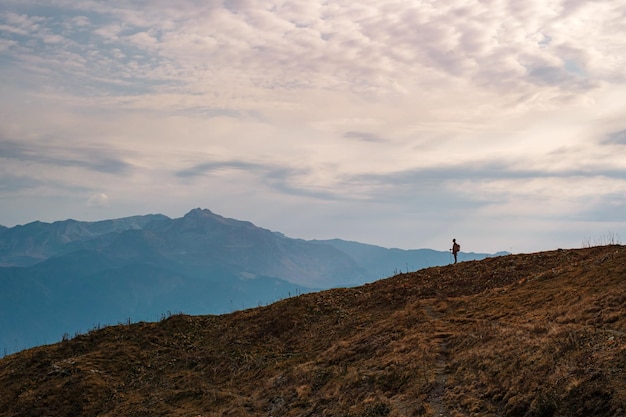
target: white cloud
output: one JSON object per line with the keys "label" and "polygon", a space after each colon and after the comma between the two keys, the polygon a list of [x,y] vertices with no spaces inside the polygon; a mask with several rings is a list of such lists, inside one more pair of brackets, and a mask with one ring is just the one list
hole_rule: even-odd
{"label": "white cloud", "polygon": [[[45,10],[30,0],[8,1],[0,22],[4,35],[0,41],[0,75],[7,80],[0,103],[0,141],[23,144],[15,158],[2,161],[38,183],[45,177],[83,193],[108,180],[118,184],[108,210],[160,204],[164,195],[176,195],[182,208],[222,204],[223,214],[278,223],[285,215],[275,217],[239,208],[239,204],[271,213],[291,211],[283,207],[324,207],[318,220],[342,217],[332,210],[352,210],[366,200],[372,207],[357,226],[345,226],[352,234],[369,221],[415,213],[451,223],[455,216],[450,204],[467,207],[468,217],[488,221],[489,217],[557,218],[559,211],[594,213],[587,201],[624,190],[618,175],[625,170],[619,140],[606,141],[611,135],[624,130],[626,69],[624,50],[626,6],[619,1],[455,1],[438,2],[374,1],[292,2],[235,0],[200,2],[133,1],[58,1]],[[413,227],[433,228],[415,219]],[[18,168],[26,159],[33,169]],[[184,178],[175,173],[195,172]],[[283,208],[268,207],[282,201]]]}
{"label": "white cloud", "polygon": [[88,198],[87,203],[87,207],[103,207],[108,205],[109,201],[109,200],[108,196],[104,193],[94,193]]}
{"label": "white cloud", "polygon": [[[15,41],[11,41],[3,39],[0,39],[0,52],[3,52],[7,50],[16,45],[17,45],[17,42]],[[0,31],[2,31],[2,27],[0,27]]]}

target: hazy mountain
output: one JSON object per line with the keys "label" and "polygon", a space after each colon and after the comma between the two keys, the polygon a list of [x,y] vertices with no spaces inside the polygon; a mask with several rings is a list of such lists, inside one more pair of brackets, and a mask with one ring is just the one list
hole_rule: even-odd
{"label": "hazy mountain", "polygon": [[144,215],[112,220],[93,222],[83,222],[72,220],[60,221],[52,223],[46,223],[37,221],[24,225],[16,226],[12,228],[0,228],[0,266],[29,266],[42,261],[50,257],[80,249],[81,245],[96,238],[129,230],[142,228],[151,222],[167,219],[164,215]]}
{"label": "hazy mountain", "polygon": [[267,306],[219,316],[175,315],[155,323],[126,324],[97,330],[51,346],[39,347],[0,359],[0,417],[29,416],[307,416],[383,417],[420,416],[585,416],[622,417],[626,408],[626,308],[626,246],[609,246],[498,257],[405,273],[359,287],[328,290],[286,299]]}
{"label": "hazy mountain", "polygon": [[[341,286],[354,286],[392,275],[397,271],[450,263],[449,253],[429,250],[406,251],[337,240],[325,241],[309,241],[294,239],[256,226],[249,222],[225,218],[208,210],[194,209],[181,218],[173,219],[158,214],[95,222],[69,220],[50,223],[37,222],[0,230],[0,347],[12,352],[29,346],[57,341],[66,333],[70,335],[102,325],[128,321],[153,321],[170,312],[183,312],[191,314],[219,314],[266,304],[301,293]],[[482,259],[488,254],[464,254],[462,259]]]}

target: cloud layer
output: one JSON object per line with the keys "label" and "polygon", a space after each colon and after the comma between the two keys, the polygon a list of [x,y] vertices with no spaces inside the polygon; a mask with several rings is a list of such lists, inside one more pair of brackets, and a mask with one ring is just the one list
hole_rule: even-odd
{"label": "cloud layer", "polygon": [[403,248],[447,245],[453,234],[475,250],[532,250],[577,245],[587,237],[612,231],[626,235],[623,209],[626,205],[626,105],[625,4],[617,1],[431,1],[293,2],[232,0],[218,1],[93,1],[59,0],[45,6],[30,0],[5,0],[0,17],[0,176],[0,222],[6,225],[71,217],[90,219],[154,212],[177,216],[198,205],[302,238],[344,238]]}

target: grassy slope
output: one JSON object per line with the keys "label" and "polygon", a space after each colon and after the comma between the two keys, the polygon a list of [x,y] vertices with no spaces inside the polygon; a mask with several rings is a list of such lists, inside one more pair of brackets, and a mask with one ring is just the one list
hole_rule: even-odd
{"label": "grassy slope", "polygon": [[55,345],[28,350],[0,360],[0,416],[344,416],[526,416],[622,416],[626,407],[626,246],[607,246],[594,248],[514,255],[422,270],[352,289],[338,289],[291,298],[266,307],[220,316],[174,316],[158,323],[142,323],[104,328]]}

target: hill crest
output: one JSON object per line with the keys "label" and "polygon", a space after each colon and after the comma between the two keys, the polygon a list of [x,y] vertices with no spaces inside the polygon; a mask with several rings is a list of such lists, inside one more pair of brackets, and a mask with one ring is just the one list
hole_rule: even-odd
{"label": "hill crest", "polygon": [[220,316],[173,316],[156,323],[141,323],[103,328],[54,345],[27,350],[0,360],[0,412],[0,416],[88,415],[115,416],[167,415],[172,416],[303,416],[493,416],[569,416],[573,415],[620,416],[626,409],[626,311],[626,248],[622,245],[498,257],[407,273],[354,288],[335,289],[286,299],[270,305]]}

